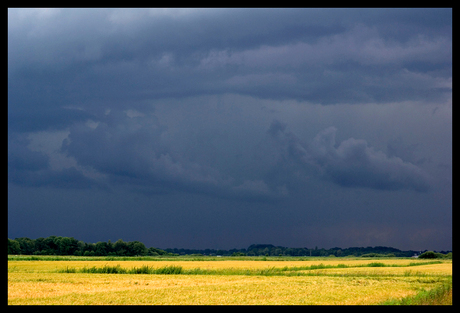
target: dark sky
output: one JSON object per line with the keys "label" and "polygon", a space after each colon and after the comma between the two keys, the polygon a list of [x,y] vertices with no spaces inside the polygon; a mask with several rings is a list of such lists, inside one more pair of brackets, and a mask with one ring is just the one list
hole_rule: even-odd
{"label": "dark sky", "polygon": [[25,237],[69,236],[86,242],[136,240],[157,248],[244,248],[257,242],[290,247],[313,247],[390,246],[404,250],[452,250],[452,9],[8,9],[8,238]]}

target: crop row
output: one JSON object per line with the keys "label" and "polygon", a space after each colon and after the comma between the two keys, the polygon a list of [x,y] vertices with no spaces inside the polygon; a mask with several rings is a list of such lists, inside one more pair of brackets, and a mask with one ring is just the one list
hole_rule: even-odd
{"label": "crop row", "polygon": [[[175,265],[170,265],[162,267],[153,267],[146,265],[140,267],[124,268],[119,265],[113,266],[106,265],[101,267],[85,267],[78,269],[72,267],[68,267],[57,271],[63,273],[82,273],[127,274],[161,274],[166,275],[170,274],[193,275],[253,275],[272,276],[276,275],[291,276],[297,276],[310,275],[313,273],[300,272],[305,271],[323,269],[341,268],[364,267],[408,267],[432,264],[438,264],[443,262],[437,261],[431,261],[433,262],[411,263],[407,265],[387,264],[376,262],[367,264],[353,265],[340,264],[336,265],[326,265],[322,264],[306,266],[284,267],[280,268],[274,267],[270,267],[262,269],[244,269],[238,268],[216,269],[203,269],[199,268],[185,269],[181,266]],[[314,273],[316,276],[320,273]]]}

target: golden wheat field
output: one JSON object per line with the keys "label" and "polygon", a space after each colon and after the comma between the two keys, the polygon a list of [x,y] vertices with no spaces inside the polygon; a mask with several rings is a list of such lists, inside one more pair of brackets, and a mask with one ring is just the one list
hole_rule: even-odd
{"label": "golden wheat field", "polygon": [[[208,261],[61,261],[8,261],[8,305],[203,305],[349,305],[360,305],[379,304],[389,299],[398,299],[416,294],[423,289],[428,290],[441,284],[452,277],[452,260],[447,260],[434,264],[428,262],[424,265],[414,264],[425,262],[421,260],[401,259],[358,260],[354,259],[337,259],[335,260],[281,261],[270,260],[266,261],[236,260]],[[78,270],[94,267],[99,268],[104,266],[119,266],[126,269],[145,266],[156,268],[168,266],[179,266],[184,269],[184,274],[115,274],[83,273]],[[212,274],[185,274],[194,269],[213,270]],[[375,262],[386,265],[378,267],[368,267]],[[263,269],[278,273],[272,275],[264,274]],[[245,275],[242,270],[252,270],[251,275]],[[61,272],[72,267],[76,272]],[[307,268],[321,264],[321,268]],[[256,270],[263,270],[258,274],[254,274]],[[284,272],[275,272],[284,268]]]}

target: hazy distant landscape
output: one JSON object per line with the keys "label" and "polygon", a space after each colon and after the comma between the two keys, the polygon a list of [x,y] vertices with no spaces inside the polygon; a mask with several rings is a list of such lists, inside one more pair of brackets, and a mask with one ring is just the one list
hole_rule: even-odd
{"label": "hazy distant landscape", "polygon": [[[50,236],[51,237],[34,239],[26,238],[22,238],[8,239],[8,254],[37,255],[64,255],[87,256],[170,256],[187,255],[198,256],[202,255],[215,256],[314,256],[345,257],[349,256],[366,257],[409,257],[418,256],[428,250],[418,251],[402,251],[396,248],[379,246],[373,247],[364,247],[336,248],[327,249],[315,247],[311,249],[305,248],[292,248],[270,245],[272,244],[254,244],[245,249],[232,249],[228,250],[216,249],[183,249],[173,248],[161,249],[153,247],[147,248],[143,243],[138,241],[126,242],[120,239],[112,243],[110,240],[106,242],[88,243],[76,239],[72,237]],[[453,251],[433,251],[445,255]]]}

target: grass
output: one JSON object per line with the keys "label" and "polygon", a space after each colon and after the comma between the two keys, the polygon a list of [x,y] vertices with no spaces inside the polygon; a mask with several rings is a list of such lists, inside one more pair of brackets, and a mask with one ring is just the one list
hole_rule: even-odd
{"label": "grass", "polygon": [[428,290],[422,290],[414,296],[410,296],[399,299],[394,299],[388,300],[382,303],[382,305],[452,305],[452,278],[446,282],[444,282],[440,285],[432,289]]}
{"label": "grass", "polygon": [[185,261],[180,258],[168,261],[136,260],[90,260],[75,258],[71,260],[8,260],[8,305],[87,304],[167,304],[245,304],[249,305],[260,304],[290,305],[311,304],[322,305],[326,304],[355,305],[377,304],[394,305],[431,304],[448,304],[452,294],[452,260],[430,261],[407,259],[377,259],[369,260],[340,258],[334,259],[285,260],[281,261],[275,258],[252,260],[219,259],[214,261]]}
{"label": "grass", "polygon": [[[221,256],[194,256],[190,255],[172,256],[168,255],[148,256],[71,256],[49,255],[8,255],[8,261],[73,261],[78,260],[83,261],[179,261],[230,261],[240,260],[245,261],[292,261],[329,260],[332,258],[326,257],[309,257],[301,256],[297,257],[289,256]],[[364,259],[355,257],[355,259]]]}
{"label": "grass", "polygon": [[[185,269],[181,266],[177,265],[169,265],[161,267],[156,267],[145,265],[139,267],[127,268],[123,268],[118,264],[114,266],[105,265],[101,267],[94,266],[89,268],[85,266],[79,269],[67,266],[63,269],[57,271],[61,273],[78,273],[119,274],[146,274],[169,275],[175,275],[179,274],[186,275],[244,275],[267,276],[294,276],[331,275],[331,273],[324,274],[320,272],[316,271],[312,273],[308,273],[305,271],[312,271],[322,269],[365,267],[406,267],[435,264],[441,264],[443,262],[435,261],[419,263],[410,263],[407,265],[399,264],[388,264],[372,262],[368,264],[348,265],[342,263],[335,265],[325,265],[321,263],[316,265],[299,266],[278,268],[274,266],[266,268],[247,269],[243,268],[227,268],[213,269],[191,268]],[[411,272],[406,271],[403,276],[410,276]],[[421,276],[417,272],[413,275]],[[368,272],[364,277],[369,275]],[[340,274],[335,275],[340,277]],[[352,274],[356,276],[356,273]]]}

